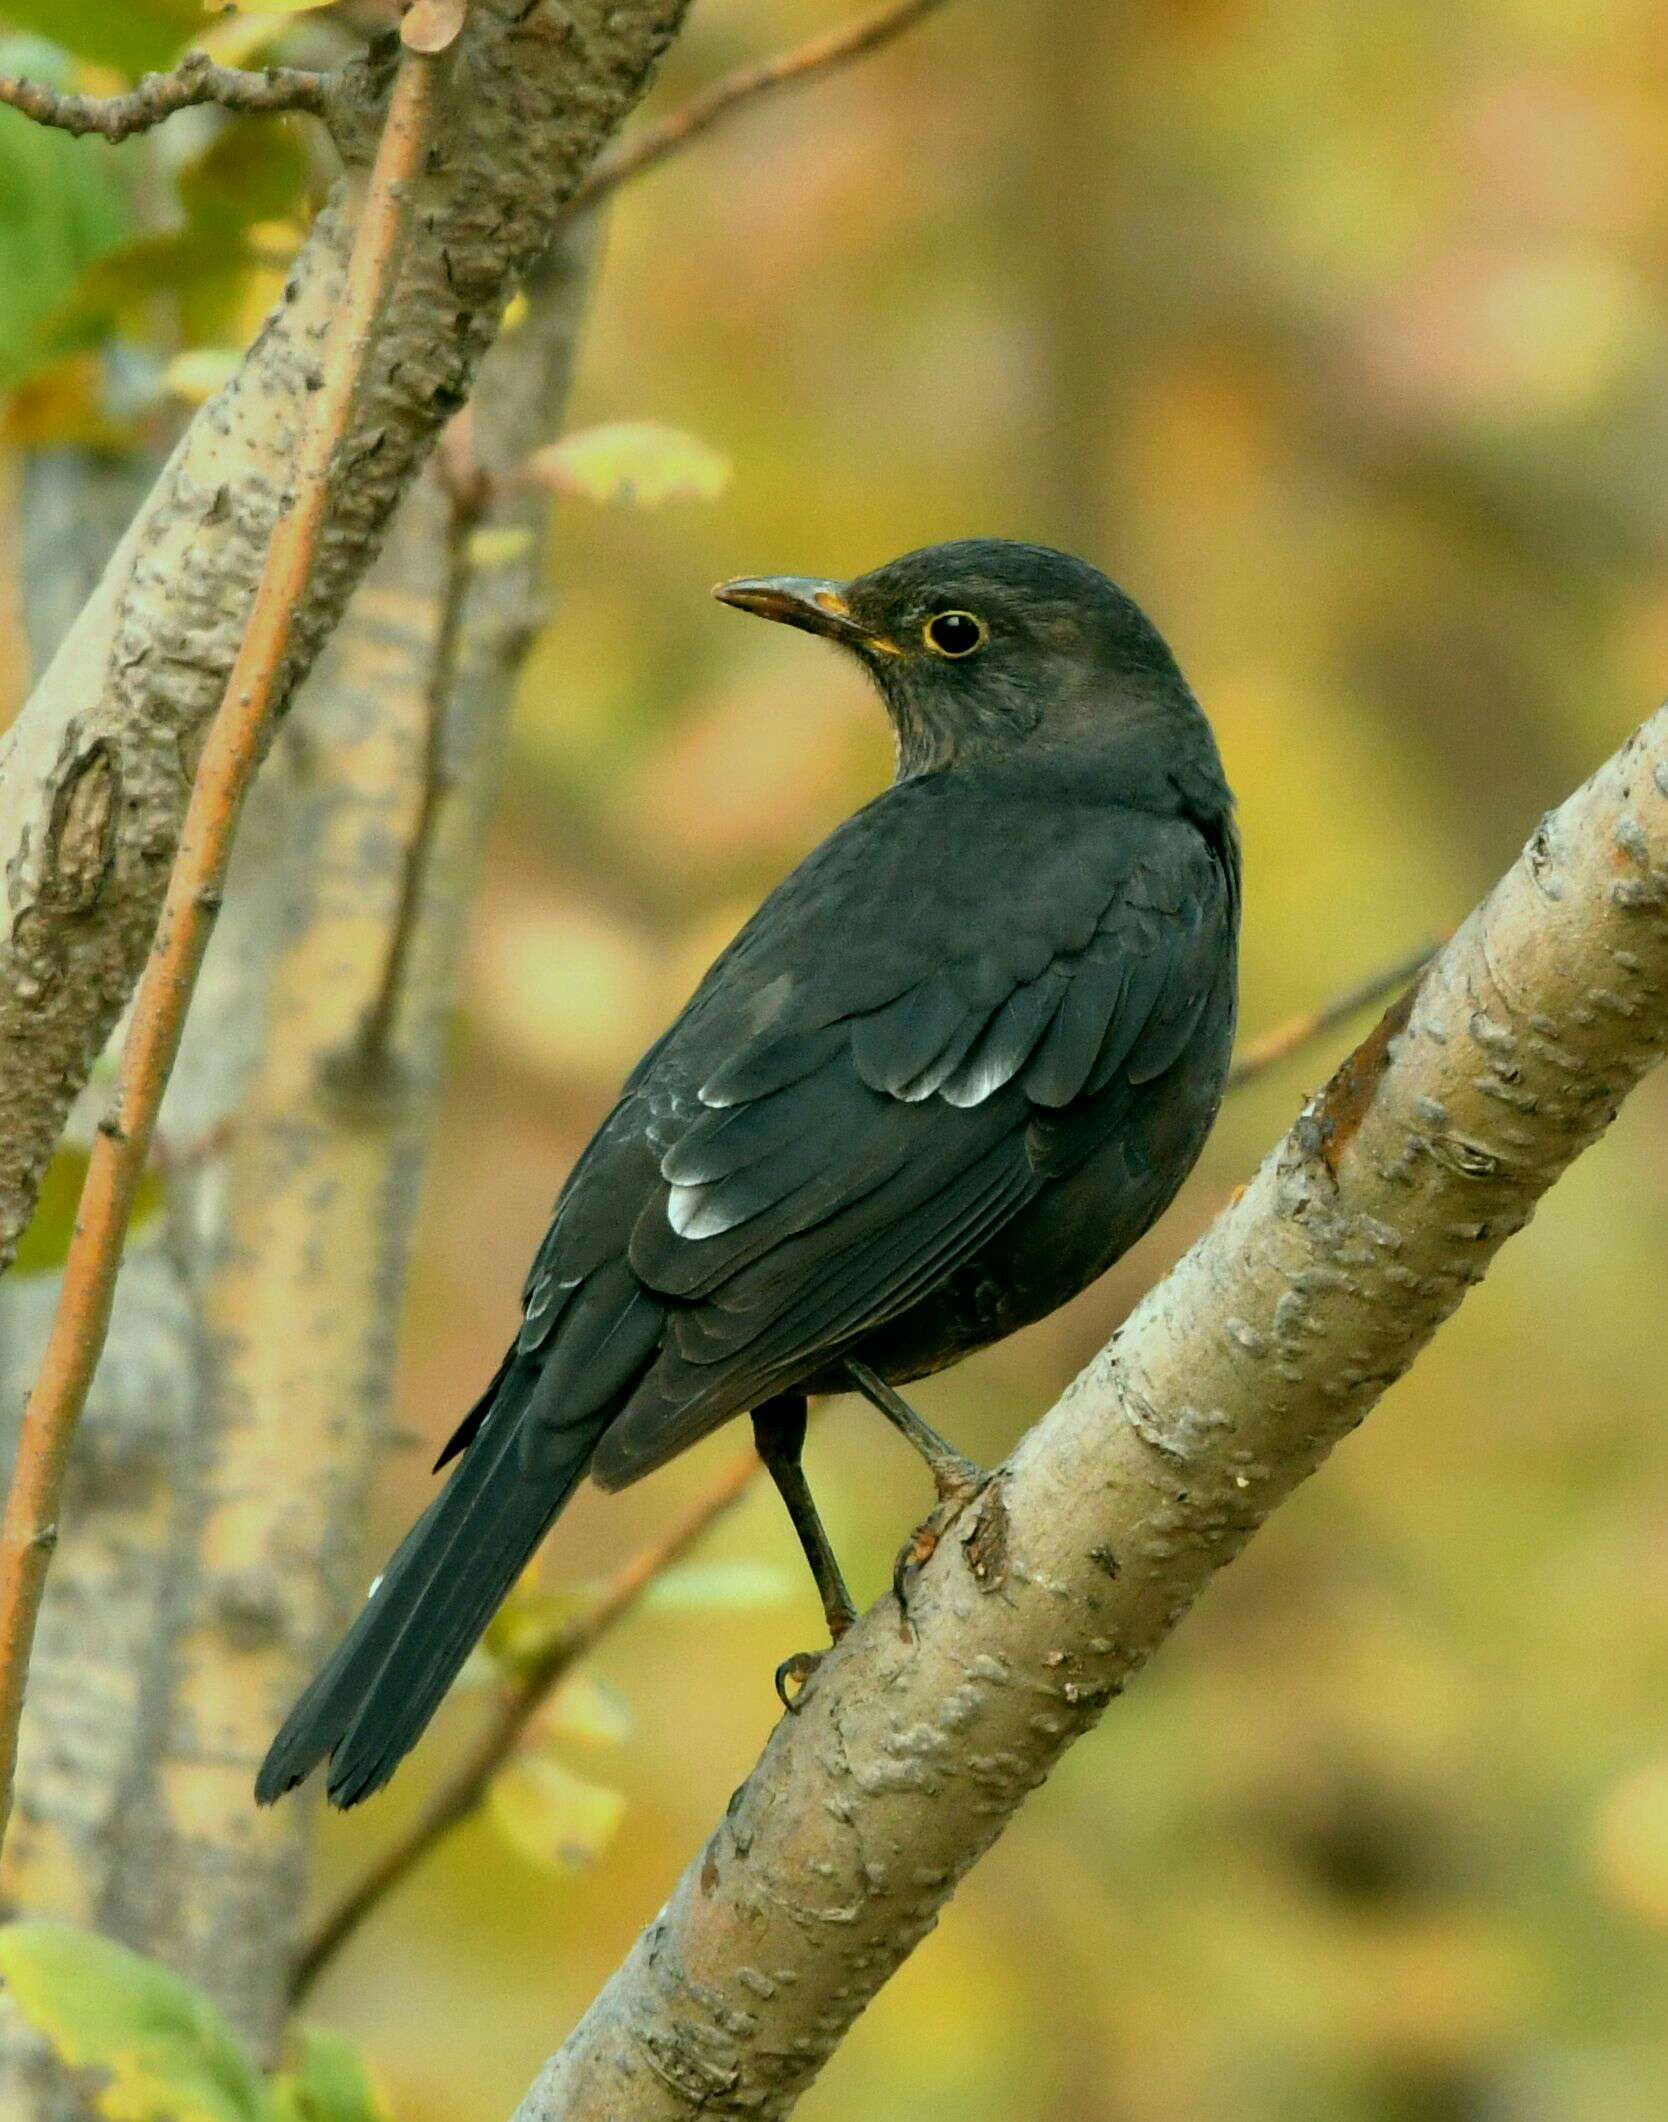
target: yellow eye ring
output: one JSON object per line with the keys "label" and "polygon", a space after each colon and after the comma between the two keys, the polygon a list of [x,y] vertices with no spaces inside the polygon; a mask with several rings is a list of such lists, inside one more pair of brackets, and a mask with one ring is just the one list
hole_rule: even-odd
{"label": "yellow eye ring", "polygon": [[989,628],[976,615],[964,610],[954,609],[938,612],[923,625],[923,638],[930,651],[948,660],[964,660],[984,647],[989,639]]}

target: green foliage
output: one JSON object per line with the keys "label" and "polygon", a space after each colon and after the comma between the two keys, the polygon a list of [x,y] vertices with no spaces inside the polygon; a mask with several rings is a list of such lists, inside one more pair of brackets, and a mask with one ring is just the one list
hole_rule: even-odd
{"label": "green foliage", "polygon": [[5,15],[15,26],[47,37],[76,59],[118,69],[131,75],[167,66],[204,26],[205,14],[200,0],[90,0],[7,0]]}
{"label": "green foliage", "polygon": [[713,499],[723,492],[732,474],[728,459],[693,435],[652,421],[611,424],[580,430],[535,452],[527,463],[528,475],[554,492],[582,497],[596,502],[652,507],[673,499]]}
{"label": "green foliage", "polygon": [[275,2122],[387,2122],[388,2112],[371,2087],[358,2053],[337,2034],[306,2026],[300,2030],[301,2061],[294,2074],[281,2076],[273,2082]]}
{"label": "green foliage", "polygon": [[0,1971],[18,2008],[68,2067],[97,2077],[96,2109],[111,2122],[387,2122],[387,2111],[374,2095],[356,2053],[336,2035],[302,2028],[298,2069],[264,2082],[217,2010],[204,1995],[160,1964],[93,1933],[53,1922],[25,1920],[0,1929]]}
{"label": "green foliage", "polygon": [[299,135],[268,118],[237,118],[220,125],[209,145],[178,170],[175,183],[181,226],[142,232],[95,259],[60,296],[62,309],[54,321],[60,342],[86,343],[121,331],[144,337],[155,331],[155,306],[164,302],[188,346],[221,348],[246,336],[248,296],[253,276],[264,261],[255,237],[264,226],[287,227],[300,217],[305,204],[307,160]]}
{"label": "green foliage", "polygon": [[[12,387],[36,371],[56,350],[51,321],[87,268],[122,244],[130,234],[130,218],[110,150],[101,143],[80,141],[38,125],[9,108],[0,108],[0,349],[0,390]],[[53,51],[31,39],[0,40],[0,69],[50,81],[62,78],[63,68]]]}
{"label": "green foliage", "polygon": [[261,2081],[215,2008],[188,1984],[157,1964],[113,1942],[69,1926],[32,1920],[0,1929],[0,1969],[20,2009],[70,2067],[103,2073],[108,2081],[98,2096],[98,2109],[113,2122],[271,2122],[272,2107]]}
{"label": "green foliage", "polygon": [[[74,1146],[60,1146],[47,1167],[31,1220],[20,1239],[14,1261],[14,1271],[25,1274],[51,1272],[61,1267],[65,1260],[88,1167],[87,1150]],[[137,1230],[159,1212],[165,1200],[163,1180],[155,1171],[147,1171],[140,1185],[129,1230]]]}

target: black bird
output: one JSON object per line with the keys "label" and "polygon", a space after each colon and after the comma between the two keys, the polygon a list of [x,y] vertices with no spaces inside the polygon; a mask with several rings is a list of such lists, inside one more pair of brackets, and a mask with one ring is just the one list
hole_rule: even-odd
{"label": "black bird", "polygon": [[1055,1310],[1115,1261],[1166,1208],[1203,1145],[1225,1086],[1236,1006],[1239,853],[1230,795],[1210,728],[1162,638],[1135,604],[1089,564],[1038,546],[979,539],[920,550],[846,584],[797,578],[736,580],[715,591],[724,602],[829,638],[855,654],[876,683],[897,733],[896,781],[835,831],[765,901],[640,1064],[566,1182],[525,1286],[520,1334],[438,1462],[460,1461],[275,1739],[256,1784],[268,1803],[330,1758],[329,1797],[345,1808],[381,1787],[424,1729],[467,1655],[583,1476],[621,1488],[745,1410],[805,1547],[836,1637],[853,1613],[799,1466],[808,1395],[860,1389],[917,1444],[951,1503],[977,1478],[894,1391]]}

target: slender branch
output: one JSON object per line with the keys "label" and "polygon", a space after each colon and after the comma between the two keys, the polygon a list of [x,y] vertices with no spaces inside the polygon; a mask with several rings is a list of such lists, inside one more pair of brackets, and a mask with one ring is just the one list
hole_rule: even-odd
{"label": "slender branch", "polygon": [[292,1983],[292,2001],[299,2002],[362,1923],[435,1845],[482,1806],[493,1778],[509,1760],[529,1723],[555,1687],[635,1605],[656,1578],[687,1551],[743,1494],[760,1467],[751,1449],[734,1460],[717,1482],[666,1535],[645,1547],[612,1577],[593,1606],[570,1625],[536,1660],[528,1664],[503,1697],[493,1721],[403,1834],[322,1919],[297,1960]]}
{"label": "slender branch", "polygon": [[1240,1089],[1370,1005],[1383,1002],[1416,978],[1431,958],[1437,945],[1428,943],[1414,953],[1386,967],[1313,1010],[1296,1015],[1240,1048],[1226,1084],[1229,1092]]}
{"label": "slender branch", "polygon": [[772,58],[740,66],[691,98],[686,104],[600,157],[563,210],[566,218],[588,211],[622,184],[643,175],[759,97],[807,84],[881,48],[943,4],[943,0],[894,0],[892,4]]}
{"label": "slender branch", "polygon": [[933,1923],[958,1882],[1073,1741],[1089,1729],[1225,1563],[1401,1375],[1569,1163],[1601,1135],[1633,1087],[1668,1049],[1668,708],[1538,827],[1523,856],[1307,1107],[1256,1176],[1009,1458],[911,1584],[907,1622],[886,1596],[832,1650],[647,1931],[517,2111],[521,2122],[688,2122],[785,2117],[858,2015]]}
{"label": "slender branch", "polygon": [[150,956],[141,977],[113,1104],[95,1137],[53,1326],[24,1418],[0,1539],[0,1836],[8,1820],[29,1651],[53,1545],[70,1447],[107,1331],[123,1240],[150,1150],[157,1115],[221,896],[240,808],[263,749],[269,715],[277,698],[294,613],[306,588],[328,502],[332,458],[345,430],[381,303],[392,276],[404,219],[403,193],[418,168],[425,143],[435,62],[413,52],[402,59],[350,259],[348,275],[311,418],[301,442],[293,500],[273,529],[243,638],[201,756]]}
{"label": "slender branch", "polygon": [[206,104],[249,115],[300,112],[326,116],[335,79],[329,74],[291,68],[249,71],[216,65],[205,52],[188,52],[170,72],[145,74],[133,90],[108,98],[61,92],[22,77],[0,74],[0,104],[7,104],[38,123],[79,135],[97,134],[114,143],[150,129],[180,110]]}

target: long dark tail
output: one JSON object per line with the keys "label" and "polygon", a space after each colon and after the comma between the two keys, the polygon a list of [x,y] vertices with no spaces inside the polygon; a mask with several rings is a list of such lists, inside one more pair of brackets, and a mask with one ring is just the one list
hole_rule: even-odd
{"label": "long dark tail", "polygon": [[587,1469],[598,1431],[588,1425],[567,1456],[524,1464],[520,1434],[537,1373],[511,1365],[496,1383],[490,1406],[448,1484],[402,1542],[346,1636],[292,1709],[261,1766],[254,1791],[260,1804],[272,1803],[330,1757],[328,1796],[337,1807],[348,1808],[379,1789],[418,1739],[480,1636]]}

